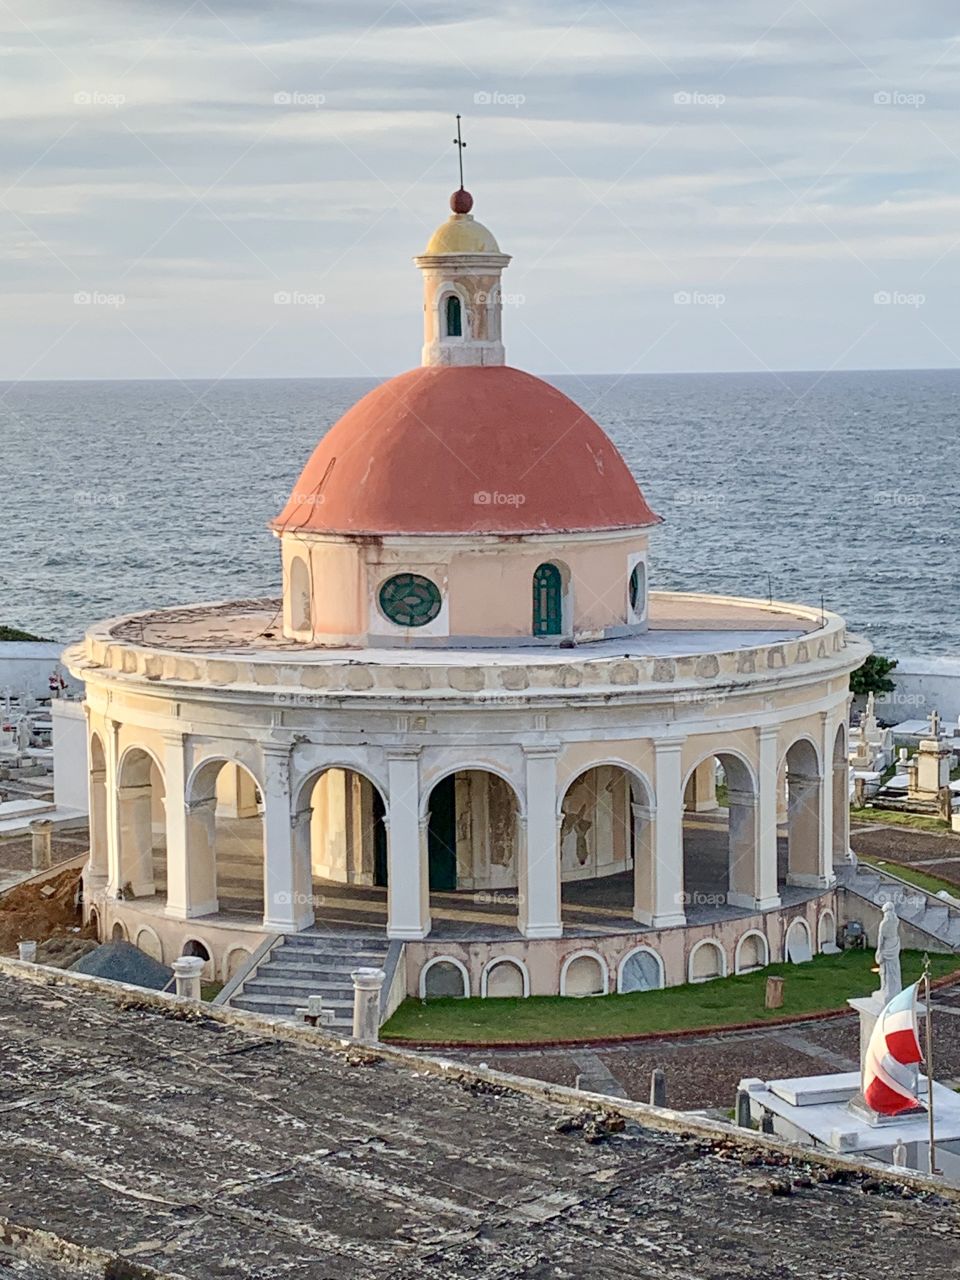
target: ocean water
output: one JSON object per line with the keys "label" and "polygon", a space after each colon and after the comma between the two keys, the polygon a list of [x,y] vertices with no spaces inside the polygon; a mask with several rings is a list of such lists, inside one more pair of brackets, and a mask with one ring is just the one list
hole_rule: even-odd
{"label": "ocean water", "polygon": [[[652,586],[797,600],[838,610],[883,653],[960,654],[960,371],[933,371],[551,377],[604,427],[621,450],[655,510],[666,520],[652,538]],[[197,381],[0,383],[0,476],[4,513],[0,581],[0,620],[54,639],[73,640],[93,620],[149,606],[278,592],[279,546],[265,525],[280,509],[317,440],[374,381],[365,379]]]}

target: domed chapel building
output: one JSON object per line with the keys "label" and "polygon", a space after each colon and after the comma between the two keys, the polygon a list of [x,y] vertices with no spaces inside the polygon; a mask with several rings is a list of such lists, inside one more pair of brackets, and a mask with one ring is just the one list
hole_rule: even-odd
{"label": "domed chapel building", "polygon": [[593,994],[702,980],[833,947],[836,932],[835,865],[848,851],[848,677],[869,652],[836,615],[794,604],[650,590],[649,537],[659,520],[600,424],[553,386],[505,363],[500,278],[509,261],[461,188],[422,254],[424,337],[421,366],[379,384],[324,435],[271,527],[282,557],[283,599],[247,599],[142,612],[94,626],[66,660],[85,685],[89,733],[91,849],[84,877],[85,911],[104,939],[124,937],[167,962],[184,952],[206,956],[209,976],[226,981],[292,938],[393,957],[393,994]]}

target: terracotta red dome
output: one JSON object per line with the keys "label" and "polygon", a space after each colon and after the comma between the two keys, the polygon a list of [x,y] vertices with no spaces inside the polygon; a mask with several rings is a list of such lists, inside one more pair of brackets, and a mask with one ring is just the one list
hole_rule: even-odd
{"label": "terracotta red dome", "polygon": [[420,367],[388,380],[366,395],[339,420],[315,449],[273,529],[358,534],[517,534],[588,531],[647,526],[658,523],[619,452],[594,420],[563,393],[534,376],[510,367],[435,367]]}

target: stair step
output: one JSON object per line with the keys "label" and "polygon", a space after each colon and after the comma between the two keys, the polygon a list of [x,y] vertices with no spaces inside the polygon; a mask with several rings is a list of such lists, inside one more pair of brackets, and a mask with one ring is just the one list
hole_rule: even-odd
{"label": "stair step", "polygon": [[351,936],[342,936],[306,933],[293,933],[284,936],[284,945],[291,946],[299,950],[308,951],[316,949],[325,949],[351,953],[358,950],[372,950],[386,954],[389,944],[382,936],[371,935]]}
{"label": "stair step", "polygon": [[352,1008],[354,999],[352,986],[345,987],[336,984],[295,981],[270,976],[253,978],[244,983],[243,996],[258,994],[275,996],[277,993],[303,1001],[310,995],[319,995],[332,1004],[341,1004]]}
{"label": "stair step", "polygon": [[271,960],[286,966],[304,969],[325,968],[339,969],[347,973],[359,966],[375,966],[383,963],[386,953],[360,952],[306,952],[296,949],[289,949],[281,945],[271,953]]}
{"label": "stair step", "polygon": [[351,973],[356,966],[352,964],[341,966],[300,966],[288,963],[272,961],[258,966],[258,971],[278,980],[334,984],[352,990]]}

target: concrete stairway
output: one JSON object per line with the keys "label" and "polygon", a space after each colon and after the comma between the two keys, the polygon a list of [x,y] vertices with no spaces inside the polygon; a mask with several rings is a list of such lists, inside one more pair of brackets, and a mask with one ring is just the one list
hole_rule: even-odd
{"label": "concrete stairway", "polygon": [[384,967],[389,943],[381,937],[323,933],[318,930],[307,930],[299,933],[284,935],[229,998],[228,1006],[258,1013],[294,1018],[296,1009],[305,1006],[309,995],[321,995],[325,1007],[334,1011],[334,1020],[328,1030],[347,1035],[351,1034],[354,997],[350,973],[358,967]]}
{"label": "concrete stairway", "polygon": [[933,946],[940,951],[960,951],[960,909],[880,871],[864,865],[843,867],[838,873],[838,881],[846,891],[880,907],[888,901],[894,904],[898,918],[929,937]]}

